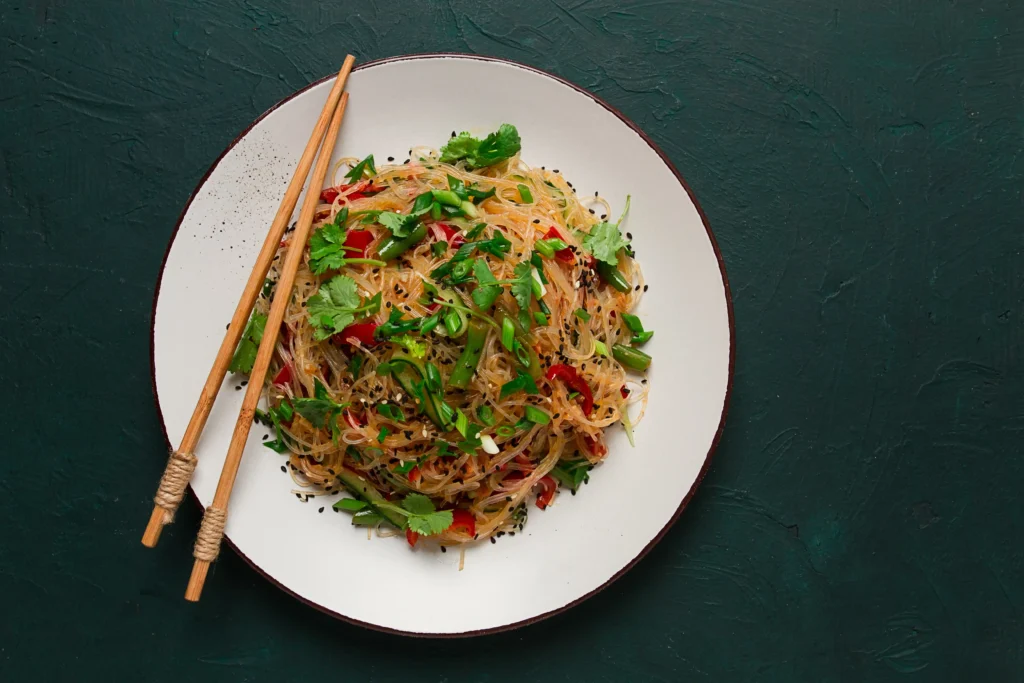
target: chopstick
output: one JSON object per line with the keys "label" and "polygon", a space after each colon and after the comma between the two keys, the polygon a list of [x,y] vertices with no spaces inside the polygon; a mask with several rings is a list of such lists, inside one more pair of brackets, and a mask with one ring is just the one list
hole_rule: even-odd
{"label": "chopstick", "polygon": [[206,508],[193,553],[195,560],[185,595],[186,599],[194,602],[199,600],[210,563],[216,559],[224,532],[229,500],[253,420],[254,412],[261,396],[265,378],[285,311],[290,301],[297,269],[305,248],[319,199],[320,191],[329,166],[348,100],[348,93],[344,92],[329,126],[307,190],[295,231],[292,236],[271,305],[265,329],[250,376],[243,402],[212,503]]}
{"label": "chopstick", "polygon": [[154,507],[142,538],[143,545],[152,548],[156,545],[164,525],[171,523],[198,461],[194,453],[217,395],[261,289],[311,167],[332,115],[338,107],[338,103],[356,58],[349,54],[344,61],[279,207],[224,337],[178,449],[172,452],[154,499]]}

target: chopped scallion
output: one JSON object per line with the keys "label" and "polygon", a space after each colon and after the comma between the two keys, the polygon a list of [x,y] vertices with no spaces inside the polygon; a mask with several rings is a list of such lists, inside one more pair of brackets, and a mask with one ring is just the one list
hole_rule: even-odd
{"label": "chopped scallion", "polygon": [[509,351],[513,350],[515,329],[513,321],[508,316],[503,320],[501,341],[502,345]]}
{"label": "chopped scallion", "polygon": [[587,322],[591,319],[591,315],[583,308],[579,308],[574,311],[574,315],[585,322]]}
{"label": "chopped scallion", "polygon": [[534,199],[532,194],[530,190],[526,185],[522,184],[518,184],[518,189],[521,197],[525,203],[533,203]]}
{"label": "chopped scallion", "polygon": [[493,409],[487,405],[479,405],[476,411],[477,416],[484,425],[489,426],[494,426],[495,420],[493,413]]}
{"label": "chopped scallion", "polygon": [[526,405],[524,408],[524,418],[535,424],[545,425],[551,421],[550,415],[544,411],[531,405]]}

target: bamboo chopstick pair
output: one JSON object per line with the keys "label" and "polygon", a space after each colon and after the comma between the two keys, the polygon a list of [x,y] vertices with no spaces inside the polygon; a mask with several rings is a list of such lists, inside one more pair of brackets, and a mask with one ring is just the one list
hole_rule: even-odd
{"label": "bamboo chopstick pair", "polygon": [[228,504],[276,340],[319,199],[319,193],[328,169],[348,100],[348,92],[342,93],[355,60],[351,54],[345,60],[301,157],[250,275],[178,449],[172,453],[154,499],[155,505],[142,539],[144,546],[155,547],[163,526],[171,522],[197,463],[194,452],[228,368],[281,240],[315,156],[320,151],[272,301],[267,321],[212,503],[206,508],[193,552],[195,560],[185,596],[191,602],[199,599],[210,564],[217,558],[225,527]]}

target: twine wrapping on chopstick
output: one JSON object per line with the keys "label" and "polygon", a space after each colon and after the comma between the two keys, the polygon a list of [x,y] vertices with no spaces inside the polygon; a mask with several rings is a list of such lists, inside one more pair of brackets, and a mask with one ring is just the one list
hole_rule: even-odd
{"label": "twine wrapping on chopstick", "polygon": [[154,502],[159,507],[164,511],[164,524],[172,522],[174,515],[184,497],[185,491],[197,465],[198,459],[194,454],[177,451],[172,451],[165,470],[161,478]]}
{"label": "twine wrapping on chopstick", "polygon": [[196,559],[211,563],[217,558],[225,528],[227,516],[227,510],[216,508],[211,505],[205,511],[195,544],[193,555]]}

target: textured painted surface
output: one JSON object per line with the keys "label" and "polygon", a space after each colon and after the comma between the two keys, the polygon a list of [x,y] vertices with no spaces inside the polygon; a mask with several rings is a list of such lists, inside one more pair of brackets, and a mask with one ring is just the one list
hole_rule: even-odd
{"label": "textured painted surface", "polygon": [[[1024,280],[1024,8],[1005,2],[901,2],[555,0],[512,3],[496,11],[465,0],[407,3],[286,3],[275,0],[149,3],[0,0],[0,371],[5,437],[0,466],[0,680],[278,681],[317,678],[405,681],[512,680],[504,665],[538,680],[1024,681],[1024,447],[1024,374],[1021,363]],[[153,288],[167,238],[188,195],[211,161],[256,115],[290,92],[333,70],[348,49],[363,60],[408,52],[463,51],[508,57],[550,70],[599,94],[645,128],[687,177],[709,217],[726,259],[735,299],[738,347],[733,407],[712,471],[681,521],[647,559],[614,586],[567,614],[521,631],[464,642],[418,642],[368,632],[328,619],[277,591],[229,552],[221,559],[199,607],[181,601],[197,510],[187,506],[155,552],[138,545],[164,455],[149,383],[148,335]],[[359,575],[357,560],[338,579]],[[512,586],[495,599],[516,599]]]}

